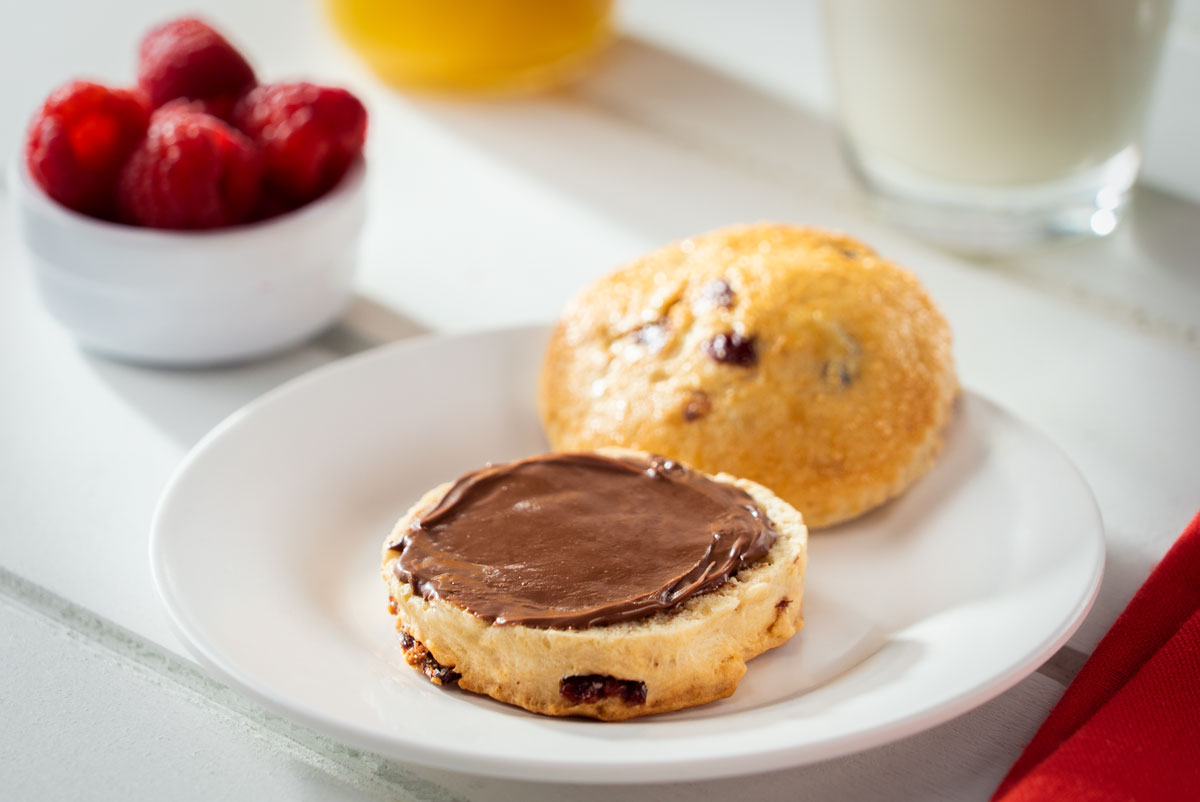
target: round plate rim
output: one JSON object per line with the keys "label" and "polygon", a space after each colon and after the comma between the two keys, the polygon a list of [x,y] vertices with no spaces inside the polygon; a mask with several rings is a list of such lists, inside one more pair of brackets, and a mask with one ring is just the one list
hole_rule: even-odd
{"label": "round plate rim", "polygon": [[217,676],[270,711],[349,744],[403,762],[481,776],[532,781],[612,784],[713,779],[797,766],[852,754],[914,735],[955,718],[1004,693],[1033,672],[1071,638],[1091,610],[1100,589],[1106,558],[1104,530],[1097,502],[1082,474],[1054,441],[985,396],[963,389],[1006,417],[1053,451],[1070,471],[1086,496],[1094,554],[1091,575],[1074,607],[1036,650],[969,690],[900,718],[820,742],[756,750],[750,760],[744,755],[667,760],[584,762],[530,757],[526,759],[496,758],[478,752],[424,744],[415,736],[410,742],[383,736],[329,714],[303,701],[279,694],[268,685],[240,671],[200,636],[190,622],[185,600],[178,597],[167,577],[163,522],[183,481],[205,452],[241,420],[313,383],[323,382],[368,363],[389,360],[411,350],[476,339],[531,336],[549,333],[546,325],[540,324],[443,335],[427,334],[384,345],[328,363],[281,384],[232,413],[198,441],[172,473],[159,498],[151,520],[149,554],[153,584],[166,610],[171,628],[198,662]]}

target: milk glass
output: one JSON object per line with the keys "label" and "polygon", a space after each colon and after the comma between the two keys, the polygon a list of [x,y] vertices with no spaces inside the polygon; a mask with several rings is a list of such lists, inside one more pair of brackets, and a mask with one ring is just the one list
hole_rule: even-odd
{"label": "milk glass", "polygon": [[1129,201],[1141,161],[1138,140],[1173,0],[825,0],[823,10],[843,150],[854,173],[888,216],[926,236],[953,247],[973,251],[1003,251],[1066,235],[1106,235],[1116,227]]}

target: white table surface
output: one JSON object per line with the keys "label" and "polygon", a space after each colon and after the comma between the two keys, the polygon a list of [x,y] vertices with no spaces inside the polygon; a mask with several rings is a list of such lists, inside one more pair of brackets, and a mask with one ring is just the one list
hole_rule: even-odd
{"label": "white table surface", "polygon": [[[631,1],[622,10],[625,35],[594,75],[572,89],[521,101],[472,102],[405,96],[377,84],[332,37],[312,4],[220,0],[207,13],[248,48],[266,79],[305,76],[350,86],[371,106],[371,206],[357,299],[344,322],[309,345],[265,362],[220,370],[156,371],[107,362],[79,351],[40,307],[15,238],[7,197],[0,194],[0,761],[0,797],[7,799],[463,799],[475,800],[728,799],[838,799],[984,799],[1031,736],[1071,676],[1200,504],[1200,264],[1200,206],[1145,188],[1131,220],[1109,239],[974,264],[933,250],[870,218],[843,169],[822,112],[826,97],[813,3],[715,4]],[[1063,653],[1019,685],[965,716],[915,737],[847,758],[736,780],[619,789],[499,781],[403,766],[339,744],[270,714],[206,676],[172,633],[151,585],[147,557],[149,518],[164,482],[191,445],[226,414],[292,376],[366,346],[425,332],[450,332],[550,319],[580,285],[649,247],[726,223],[768,218],[844,227],[918,272],[951,320],[962,380],[1051,436],[1079,467],[1097,495],[1108,535],[1108,570],[1094,611]],[[44,1],[0,10],[0,151],[15,154],[29,113],[50,87],[78,74],[128,81],[139,32],[189,3]],[[1156,133],[1148,159],[1156,183],[1188,194],[1193,150]],[[1187,50],[1167,65],[1172,81],[1188,62]]]}

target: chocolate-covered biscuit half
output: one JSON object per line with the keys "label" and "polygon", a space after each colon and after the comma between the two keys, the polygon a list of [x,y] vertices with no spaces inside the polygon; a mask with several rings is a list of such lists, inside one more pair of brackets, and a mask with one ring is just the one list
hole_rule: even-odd
{"label": "chocolate-covered biscuit half", "polygon": [[709,476],[667,459],[625,449],[605,449],[595,453],[551,454],[478,470],[430,491],[401,518],[384,544],[382,571],[406,660],[437,684],[450,684],[537,712],[618,720],[700,704],[733,694],[750,658],[786,641],[800,628],[807,534],[799,514],[764,487],[726,475]]}

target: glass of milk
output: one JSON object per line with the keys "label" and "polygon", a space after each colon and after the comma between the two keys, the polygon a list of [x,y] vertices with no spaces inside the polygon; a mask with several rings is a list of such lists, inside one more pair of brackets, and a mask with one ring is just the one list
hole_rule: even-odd
{"label": "glass of milk", "polygon": [[934,240],[966,251],[993,252],[1010,250],[1065,235],[1106,235],[1115,228],[1129,200],[1140,164],[1139,135],[1173,0],[825,0],[823,9],[844,150],[853,171],[888,216]]}

